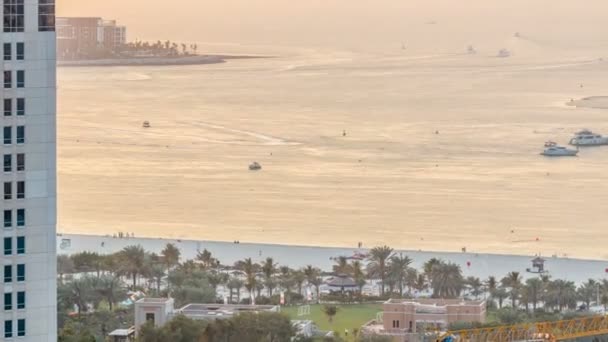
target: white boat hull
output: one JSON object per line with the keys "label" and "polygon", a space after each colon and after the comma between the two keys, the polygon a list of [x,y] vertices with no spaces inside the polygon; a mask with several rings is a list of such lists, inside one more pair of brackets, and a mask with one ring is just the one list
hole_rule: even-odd
{"label": "white boat hull", "polygon": [[570,145],[577,146],[595,146],[608,145],[608,138],[604,137],[600,138],[586,139],[576,138],[571,139],[570,144]]}
{"label": "white boat hull", "polygon": [[576,156],[578,153],[578,151],[572,150],[566,150],[562,151],[545,151],[541,153],[541,155],[549,157],[559,157]]}

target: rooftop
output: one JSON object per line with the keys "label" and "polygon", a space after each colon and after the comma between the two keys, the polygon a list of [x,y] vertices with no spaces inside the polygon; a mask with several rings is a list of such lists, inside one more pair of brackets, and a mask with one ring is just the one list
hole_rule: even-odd
{"label": "rooftop", "polygon": [[176,311],[188,317],[205,316],[214,316],[218,317],[225,316],[231,316],[235,314],[246,312],[278,312],[278,306],[268,305],[234,305],[212,304],[189,304]]}

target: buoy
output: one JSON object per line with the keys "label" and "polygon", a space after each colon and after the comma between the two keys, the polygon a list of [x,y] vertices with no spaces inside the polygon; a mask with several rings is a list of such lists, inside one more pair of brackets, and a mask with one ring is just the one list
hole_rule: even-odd
{"label": "buoy", "polygon": [[470,267],[471,266],[471,262],[469,261],[467,261],[467,267]]}

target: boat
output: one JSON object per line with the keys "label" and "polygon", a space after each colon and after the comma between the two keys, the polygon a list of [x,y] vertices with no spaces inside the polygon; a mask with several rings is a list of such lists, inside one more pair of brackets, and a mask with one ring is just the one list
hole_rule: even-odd
{"label": "boat", "polygon": [[599,134],[594,133],[590,130],[584,129],[584,130],[577,132],[574,137],[570,140],[570,144],[574,146],[593,146],[608,145],[608,137],[605,137]]}
{"label": "boat", "polygon": [[144,121],[142,124],[142,127],[145,128],[149,128],[151,127],[149,122],[148,121]]}
{"label": "boat", "polygon": [[574,156],[578,155],[578,150],[570,149],[567,148],[562,146],[557,145],[553,145],[545,148],[541,155],[552,157]]}
{"label": "boat", "polygon": [[257,171],[262,169],[262,166],[257,162],[253,162],[253,163],[249,165],[249,170],[253,171]]}
{"label": "boat", "polygon": [[497,57],[504,58],[510,57],[511,55],[511,54],[508,50],[503,48],[504,49],[499,50]]}
{"label": "boat", "polygon": [[467,51],[468,54],[476,54],[476,52],[475,48],[471,45],[469,45]]}
{"label": "boat", "polygon": [[547,147],[552,147],[557,146],[557,143],[552,141],[547,141],[546,143],[545,141],[544,147],[549,148]]}

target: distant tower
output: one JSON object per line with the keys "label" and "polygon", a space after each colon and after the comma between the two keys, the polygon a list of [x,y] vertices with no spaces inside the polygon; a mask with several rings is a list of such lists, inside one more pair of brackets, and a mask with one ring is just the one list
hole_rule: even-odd
{"label": "distant tower", "polygon": [[3,86],[1,92],[3,113],[0,117],[2,143],[0,147],[3,160],[3,171],[0,175],[2,189],[1,206],[3,247],[1,273],[0,341],[57,342],[56,293],[56,85],[55,0],[0,0],[3,18],[1,38],[3,49]]}

